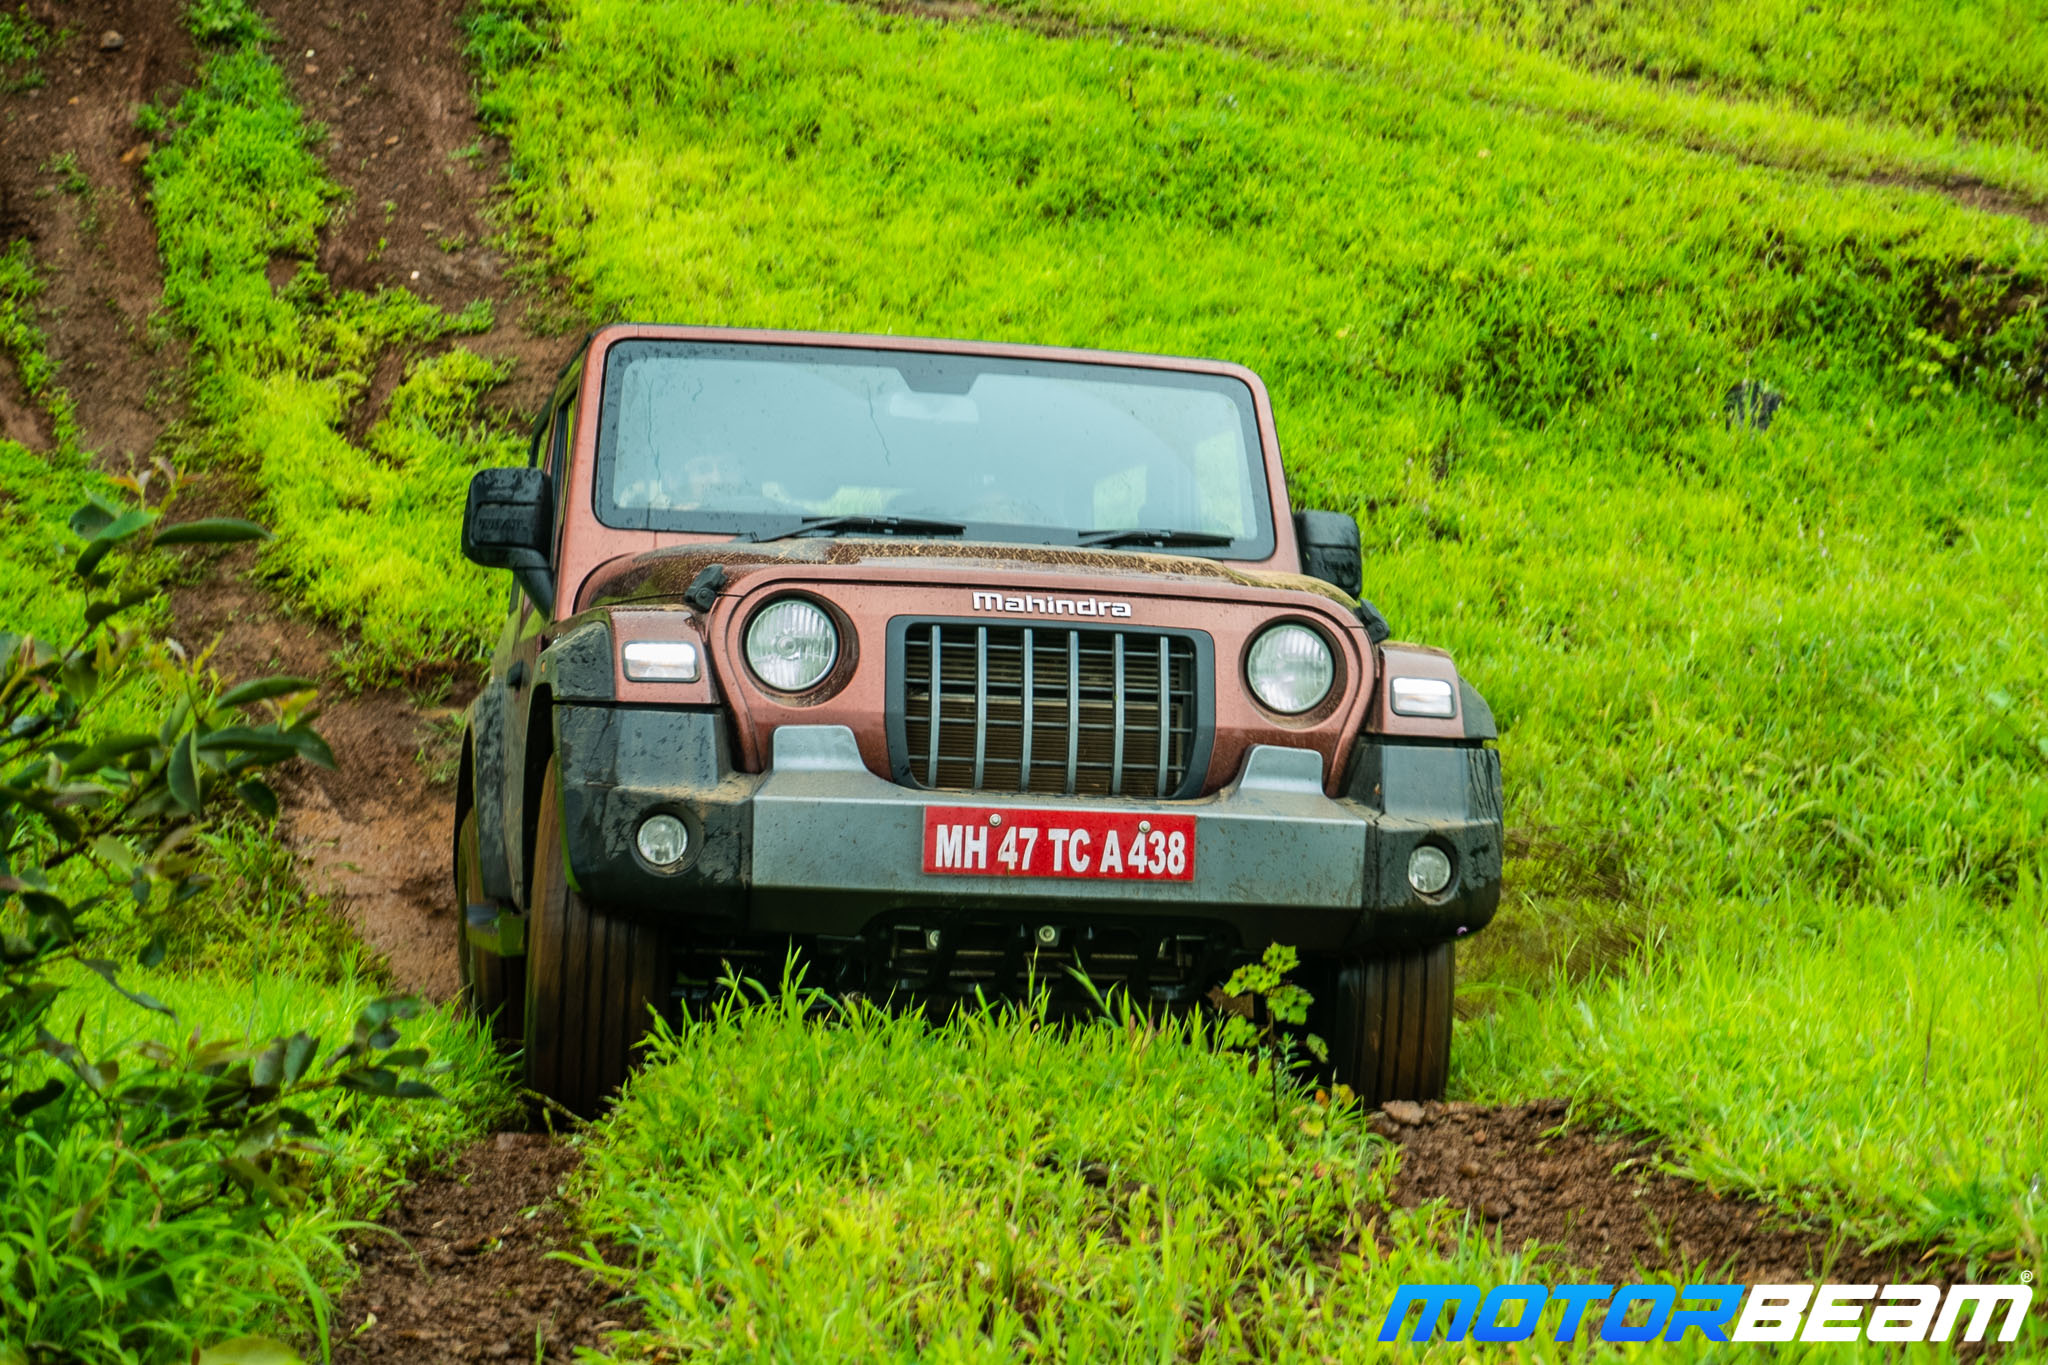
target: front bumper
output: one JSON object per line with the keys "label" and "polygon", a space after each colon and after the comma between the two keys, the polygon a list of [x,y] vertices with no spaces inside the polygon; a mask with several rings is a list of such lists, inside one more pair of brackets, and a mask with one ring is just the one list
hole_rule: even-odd
{"label": "front bumper", "polygon": [[[886,924],[964,914],[1072,924],[1105,917],[1194,928],[1253,952],[1276,940],[1310,951],[1391,947],[1452,937],[1489,923],[1499,900],[1501,832],[1497,758],[1491,750],[1436,746],[1416,755],[1397,745],[1362,750],[1346,797],[1327,797],[1320,754],[1264,745],[1252,750],[1235,782],[1206,799],[1166,802],[927,791],[895,785],[870,773],[846,727],[790,725],[775,731],[771,770],[755,776],[731,771],[722,715],[709,710],[562,705],[555,713],[569,867],[579,890],[613,913],[683,917],[714,933],[858,937]],[[921,867],[925,808],[966,804],[996,808],[1110,808],[1189,815],[1196,821],[1196,873],[1190,881],[1127,882],[928,875]],[[690,831],[690,855],[678,870],[662,873],[641,862],[633,839],[640,822],[658,811],[678,815]],[[1406,882],[1409,855],[1426,841],[1450,854],[1454,878],[1442,895],[1423,897]]]}

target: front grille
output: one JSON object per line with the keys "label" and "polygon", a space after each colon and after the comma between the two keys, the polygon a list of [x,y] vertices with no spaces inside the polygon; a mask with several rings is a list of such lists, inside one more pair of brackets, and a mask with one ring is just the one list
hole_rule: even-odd
{"label": "front grille", "polygon": [[898,772],[925,788],[1007,792],[1164,798],[1184,795],[1204,754],[1199,651],[1189,636],[1152,632],[927,622],[913,622],[901,634],[902,741]]}

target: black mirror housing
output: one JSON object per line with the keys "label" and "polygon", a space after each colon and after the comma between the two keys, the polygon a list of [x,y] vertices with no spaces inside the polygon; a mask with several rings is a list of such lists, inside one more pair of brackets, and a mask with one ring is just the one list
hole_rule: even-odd
{"label": "black mirror housing", "polygon": [[1336,586],[1354,598],[1361,594],[1363,585],[1359,527],[1351,515],[1327,511],[1303,511],[1295,514],[1295,525],[1303,569],[1306,574]]}
{"label": "black mirror housing", "polygon": [[543,469],[529,468],[488,468],[475,473],[470,484],[462,529],[462,552],[470,561],[488,568],[546,571],[554,530],[554,501],[550,478]]}

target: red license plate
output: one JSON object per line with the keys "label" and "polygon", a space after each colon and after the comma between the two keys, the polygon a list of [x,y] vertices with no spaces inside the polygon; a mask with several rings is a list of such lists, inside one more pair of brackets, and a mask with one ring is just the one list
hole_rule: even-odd
{"label": "red license plate", "polygon": [[1193,879],[1196,853],[1196,823],[1193,815],[1127,814],[1121,812],[1024,810],[1011,808],[927,807],[923,833],[923,870],[928,874],[1156,881],[1187,881]]}

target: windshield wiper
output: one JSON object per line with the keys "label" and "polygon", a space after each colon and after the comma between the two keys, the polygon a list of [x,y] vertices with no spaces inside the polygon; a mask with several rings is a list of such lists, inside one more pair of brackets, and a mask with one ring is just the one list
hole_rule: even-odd
{"label": "windshield wiper", "polygon": [[764,542],[811,534],[836,534],[842,532],[869,532],[885,534],[946,536],[964,534],[965,524],[917,517],[855,514],[851,515],[804,517],[785,524],[747,533],[738,538],[743,541]]}
{"label": "windshield wiper", "polygon": [[1199,531],[1156,528],[1126,528],[1081,533],[1076,540],[1079,545],[1090,547],[1113,547],[1139,545],[1150,545],[1162,547],[1213,547],[1231,545],[1235,538],[1229,535]]}

